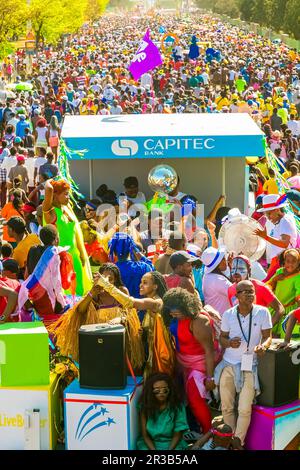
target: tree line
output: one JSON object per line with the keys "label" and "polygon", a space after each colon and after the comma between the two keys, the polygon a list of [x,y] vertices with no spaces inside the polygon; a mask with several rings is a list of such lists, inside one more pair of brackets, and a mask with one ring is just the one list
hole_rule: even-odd
{"label": "tree line", "polygon": [[85,22],[97,20],[105,10],[109,0],[68,0],[2,0],[0,10],[0,57],[4,57],[9,49],[10,41],[22,35],[26,34],[30,23],[30,30],[34,33],[37,46],[42,40],[54,44],[61,38],[63,34],[72,33],[79,29]]}
{"label": "tree line", "polygon": [[210,9],[219,14],[224,14],[234,18],[239,18],[244,21],[257,23],[262,26],[268,27],[277,32],[282,31],[294,37],[295,39],[300,40],[300,0],[196,0],[195,2],[199,8]]}

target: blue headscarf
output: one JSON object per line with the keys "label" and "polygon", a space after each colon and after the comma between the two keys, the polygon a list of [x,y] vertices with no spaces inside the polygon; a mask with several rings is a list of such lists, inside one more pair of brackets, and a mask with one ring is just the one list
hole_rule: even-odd
{"label": "blue headscarf", "polygon": [[133,262],[135,259],[134,253],[141,251],[136,244],[131,236],[125,233],[121,232],[116,232],[109,243],[110,250],[109,255],[110,260],[113,261],[115,254],[118,258],[118,260],[123,261],[127,260],[130,253],[130,258]]}
{"label": "blue headscarf", "polygon": [[182,205],[182,216],[187,215],[188,211],[190,212],[191,211],[196,210],[197,204],[197,200],[194,196],[190,195],[185,195],[180,201]]}

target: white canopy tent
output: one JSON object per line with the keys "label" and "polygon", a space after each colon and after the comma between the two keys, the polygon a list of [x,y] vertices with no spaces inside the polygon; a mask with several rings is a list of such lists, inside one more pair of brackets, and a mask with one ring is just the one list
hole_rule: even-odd
{"label": "white canopy tent", "polygon": [[139,180],[140,188],[149,198],[153,195],[147,184],[148,172],[156,165],[164,163],[174,167],[180,177],[182,191],[197,197],[200,202],[205,204],[205,212],[209,211],[216,198],[221,194],[227,194],[226,205],[235,206],[245,211],[248,206],[248,178],[245,157],[263,156],[265,152],[262,132],[248,114],[161,114],[102,116],[66,116],[61,134],[70,150],[87,150],[83,159],[76,155],[70,162],[70,173],[79,185],[81,192],[92,198],[95,190],[100,184],[105,183],[117,192],[122,192],[124,177],[135,175]]}

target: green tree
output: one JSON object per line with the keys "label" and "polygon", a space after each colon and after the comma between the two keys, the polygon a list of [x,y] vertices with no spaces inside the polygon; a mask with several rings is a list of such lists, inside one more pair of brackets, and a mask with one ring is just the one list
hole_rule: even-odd
{"label": "green tree", "polygon": [[35,33],[37,45],[42,39],[55,44],[62,34],[75,32],[84,22],[85,18],[85,13],[87,4],[87,0],[72,0],[72,4],[67,0],[31,0],[29,10],[32,27]]}
{"label": "green tree", "polygon": [[27,7],[26,0],[2,0],[0,8],[0,58],[5,57],[9,53],[10,47],[9,40],[11,40],[14,36],[24,32],[26,28],[27,14]]}
{"label": "green tree", "polygon": [[[265,25],[269,24],[270,20],[269,11],[270,5],[270,1],[268,0],[254,0],[253,2],[253,6],[251,20],[261,25]],[[271,4],[272,3],[274,2],[271,0]]]}
{"label": "green tree", "polygon": [[288,0],[286,6],[286,8],[284,20],[284,26],[287,33],[291,33],[295,38],[295,39],[300,40],[300,0]]}
{"label": "green tree", "polygon": [[241,0],[240,2],[240,6],[241,18],[246,21],[252,21],[254,10],[255,4],[255,0]]}
{"label": "green tree", "polygon": [[85,11],[85,15],[86,19],[90,21],[94,21],[98,19],[102,15],[106,8],[108,3],[109,3],[109,0],[87,0],[87,5]]}
{"label": "green tree", "polygon": [[239,16],[239,8],[238,4],[236,0],[217,0],[214,6],[214,11],[220,14],[224,14],[229,16],[233,18],[235,18]]}
{"label": "green tree", "polygon": [[[269,5],[268,9],[269,21],[268,25],[272,27],[275,31],[279,31],[283,29],[284,20],[288,1],[286,0],[269,0]],[[298,28],[300,28],[300,24],[298,22]]]}

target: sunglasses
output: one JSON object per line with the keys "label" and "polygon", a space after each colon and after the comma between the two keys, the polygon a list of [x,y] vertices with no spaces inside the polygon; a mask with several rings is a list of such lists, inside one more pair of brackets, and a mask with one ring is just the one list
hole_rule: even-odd
{"label": "sunglasses", "polygon": [[95,209],[87,207],[85,207],[85,211],[90,212],[96,211],[95,210]]}
{"label": "sunglasses", "polygon": [[237,291],[237,294],[249,294],[254,295],[255,293],[255,291],[251,290],[244,290],[240,291]]}
{"label": "sunglasses", "polygon": [[153,391],[154,395],[165,394],[169,393],[169,391],[170,391],[168,387],[165,387],[161,388],[157,388],[153,389]]}

